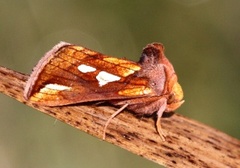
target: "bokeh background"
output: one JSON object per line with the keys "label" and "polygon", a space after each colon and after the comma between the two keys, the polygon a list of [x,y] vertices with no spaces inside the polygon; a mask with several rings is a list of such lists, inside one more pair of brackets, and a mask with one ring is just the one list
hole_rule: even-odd
{"label": "bokeh background", "polygon": [[[56,1],[44,0],[19,0],[7,1],[0,1],[0,65],[25,73],[30,73],[32,68],[43,55],[47,51],[60,41],[65,41],[81,45],[112,56],[128,58],[137,61],[144,46],[152,42],[162,42],[166,48],[166,54],[174,65],[185,94],[185,104],[176,112],[211,126],[236,138],[240,139],[240,104],[239,100],[240,90],[240,77],[239,73],[240,59],[240,0],[148,0],[143,1],[113,0],[92,1],[72,0],[60,0]],[[87,168],[91,167],[106,168],[119,167],[131,168],[135,167],[142,168],[154,168],[160,166],[147,160],[77,130],[52,118],[26,106],[0,93],[0,167],[9,168],[26,168],[30,167],[39,168],[72,168],[76,167]]]}

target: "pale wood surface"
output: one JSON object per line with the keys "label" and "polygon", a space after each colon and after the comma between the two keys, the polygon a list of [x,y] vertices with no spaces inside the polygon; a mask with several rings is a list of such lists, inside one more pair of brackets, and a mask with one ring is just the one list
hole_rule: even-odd
{"label": "pale wood surface", "polygon": [[[154,127],[154,122],[153,118],[138,118],[126,110],[111,121],[107,130],[106,141],[125,149],[129,151],[167,167],[215,167],[213,168],[230,167],[235,168],[240,167],[240,141],[230,136],[215,129],[193,120],[189,119],[178,114],[163,118],[162,123],[163,131],[167,134],[166,141],[162,142]],[[101,139],[103,135],[103,128],[105,123],[109,117],[117,108],[101,104],[97,105],[92,103],[59,107],[48,107],[40,106],[27,102],[23,98],[23,89],[28,76],[2,67],[0,67],[0,92],[9,96],[36,109],[76,128]]]}

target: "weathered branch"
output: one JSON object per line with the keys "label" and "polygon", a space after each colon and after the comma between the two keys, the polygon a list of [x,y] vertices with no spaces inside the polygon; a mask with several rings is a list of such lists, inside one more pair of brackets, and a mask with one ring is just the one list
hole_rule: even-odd
{"label": "weathered branch", "polygon": [[[162,142],[154,127],[154,120],[151,118],[137,118],[132,114],[125,111],[112,120],[108,127],[107,132],[106,141],[123,148],[129,151],[167,167],[238,167],[240,164],[240,141],[229,136],[215,129],[184,117],[178,114],[173,115],[169,117],[162,118],[162,125],[163,129],[167,134],[166,141]],[[110,106],[104,106],[103,104],[97,105],[93,103],[85,104],[78,104],[69,106],[55,107],[47,107],[41,106],[27,102],[23,99],[23,89],[28,76],[2,67],[0,67],[0,92],[16,99],[21,102],[72,126],[78,129],[88,133],[98,138],[102,138],[104,125],[108,118],[117,109]]]}

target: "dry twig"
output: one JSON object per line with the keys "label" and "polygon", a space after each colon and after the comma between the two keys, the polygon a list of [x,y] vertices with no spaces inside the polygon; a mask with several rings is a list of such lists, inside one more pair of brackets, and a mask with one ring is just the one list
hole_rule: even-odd
{"label": "dry twig", "polygon": [[[184,117],[178,114],[166,118],[162,118],[162,125],[164,130],[167,134],[166,141],[162,142],[154,127],[154,120],[151,118],[143,118],[139,119],[135,117],[130,113],[125,111],[112,120],[108,127],[107,132],[106,141],[121,147],[129,151],[167,167],[222,167],[240,167],[240,141],[229,136],[215,129]],[[23,99],[23,89],[28,76],[2,67],[0,67],[0,92],[1,92],[21,102],[72,126],[88,133],[98,138],[102,138],[104,125],[108,118],[117,109],[113,107],[93,104],[78,104],[70,106],[54,107],[47,107],[41,106],[27,102]]]}

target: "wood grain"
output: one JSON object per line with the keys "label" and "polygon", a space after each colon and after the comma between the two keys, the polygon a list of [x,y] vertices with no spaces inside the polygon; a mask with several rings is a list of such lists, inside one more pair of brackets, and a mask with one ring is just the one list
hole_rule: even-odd
{"label": "wood grain", "polygon": [[[108,127],[107,132],[106,141],[118,146],[157,163],[169,167],[219,167],[228,167],[235,168],[240,167],[240,141],[230,136],[215,129],[193,120],[187,118],[178,114],[162,118],[162,123],[163,131],[167,134],[166,141],[162,142],[154,126],[154,119],[142,117],[138,118],[126,110],[111,121]],[[80,104],[58,107],[46,107],[28,102],[23,99],[23,90],[28,76],[18,72],[2,67],[0,67],[0,92],[9,96],[31,107],[36,109],[40,112],[47,114],[61,121],[101,139],[103,135],[104,124],[112,113],[116,111],[115,107],[109,106],[102,104],[97,105],[96,103]]]}

